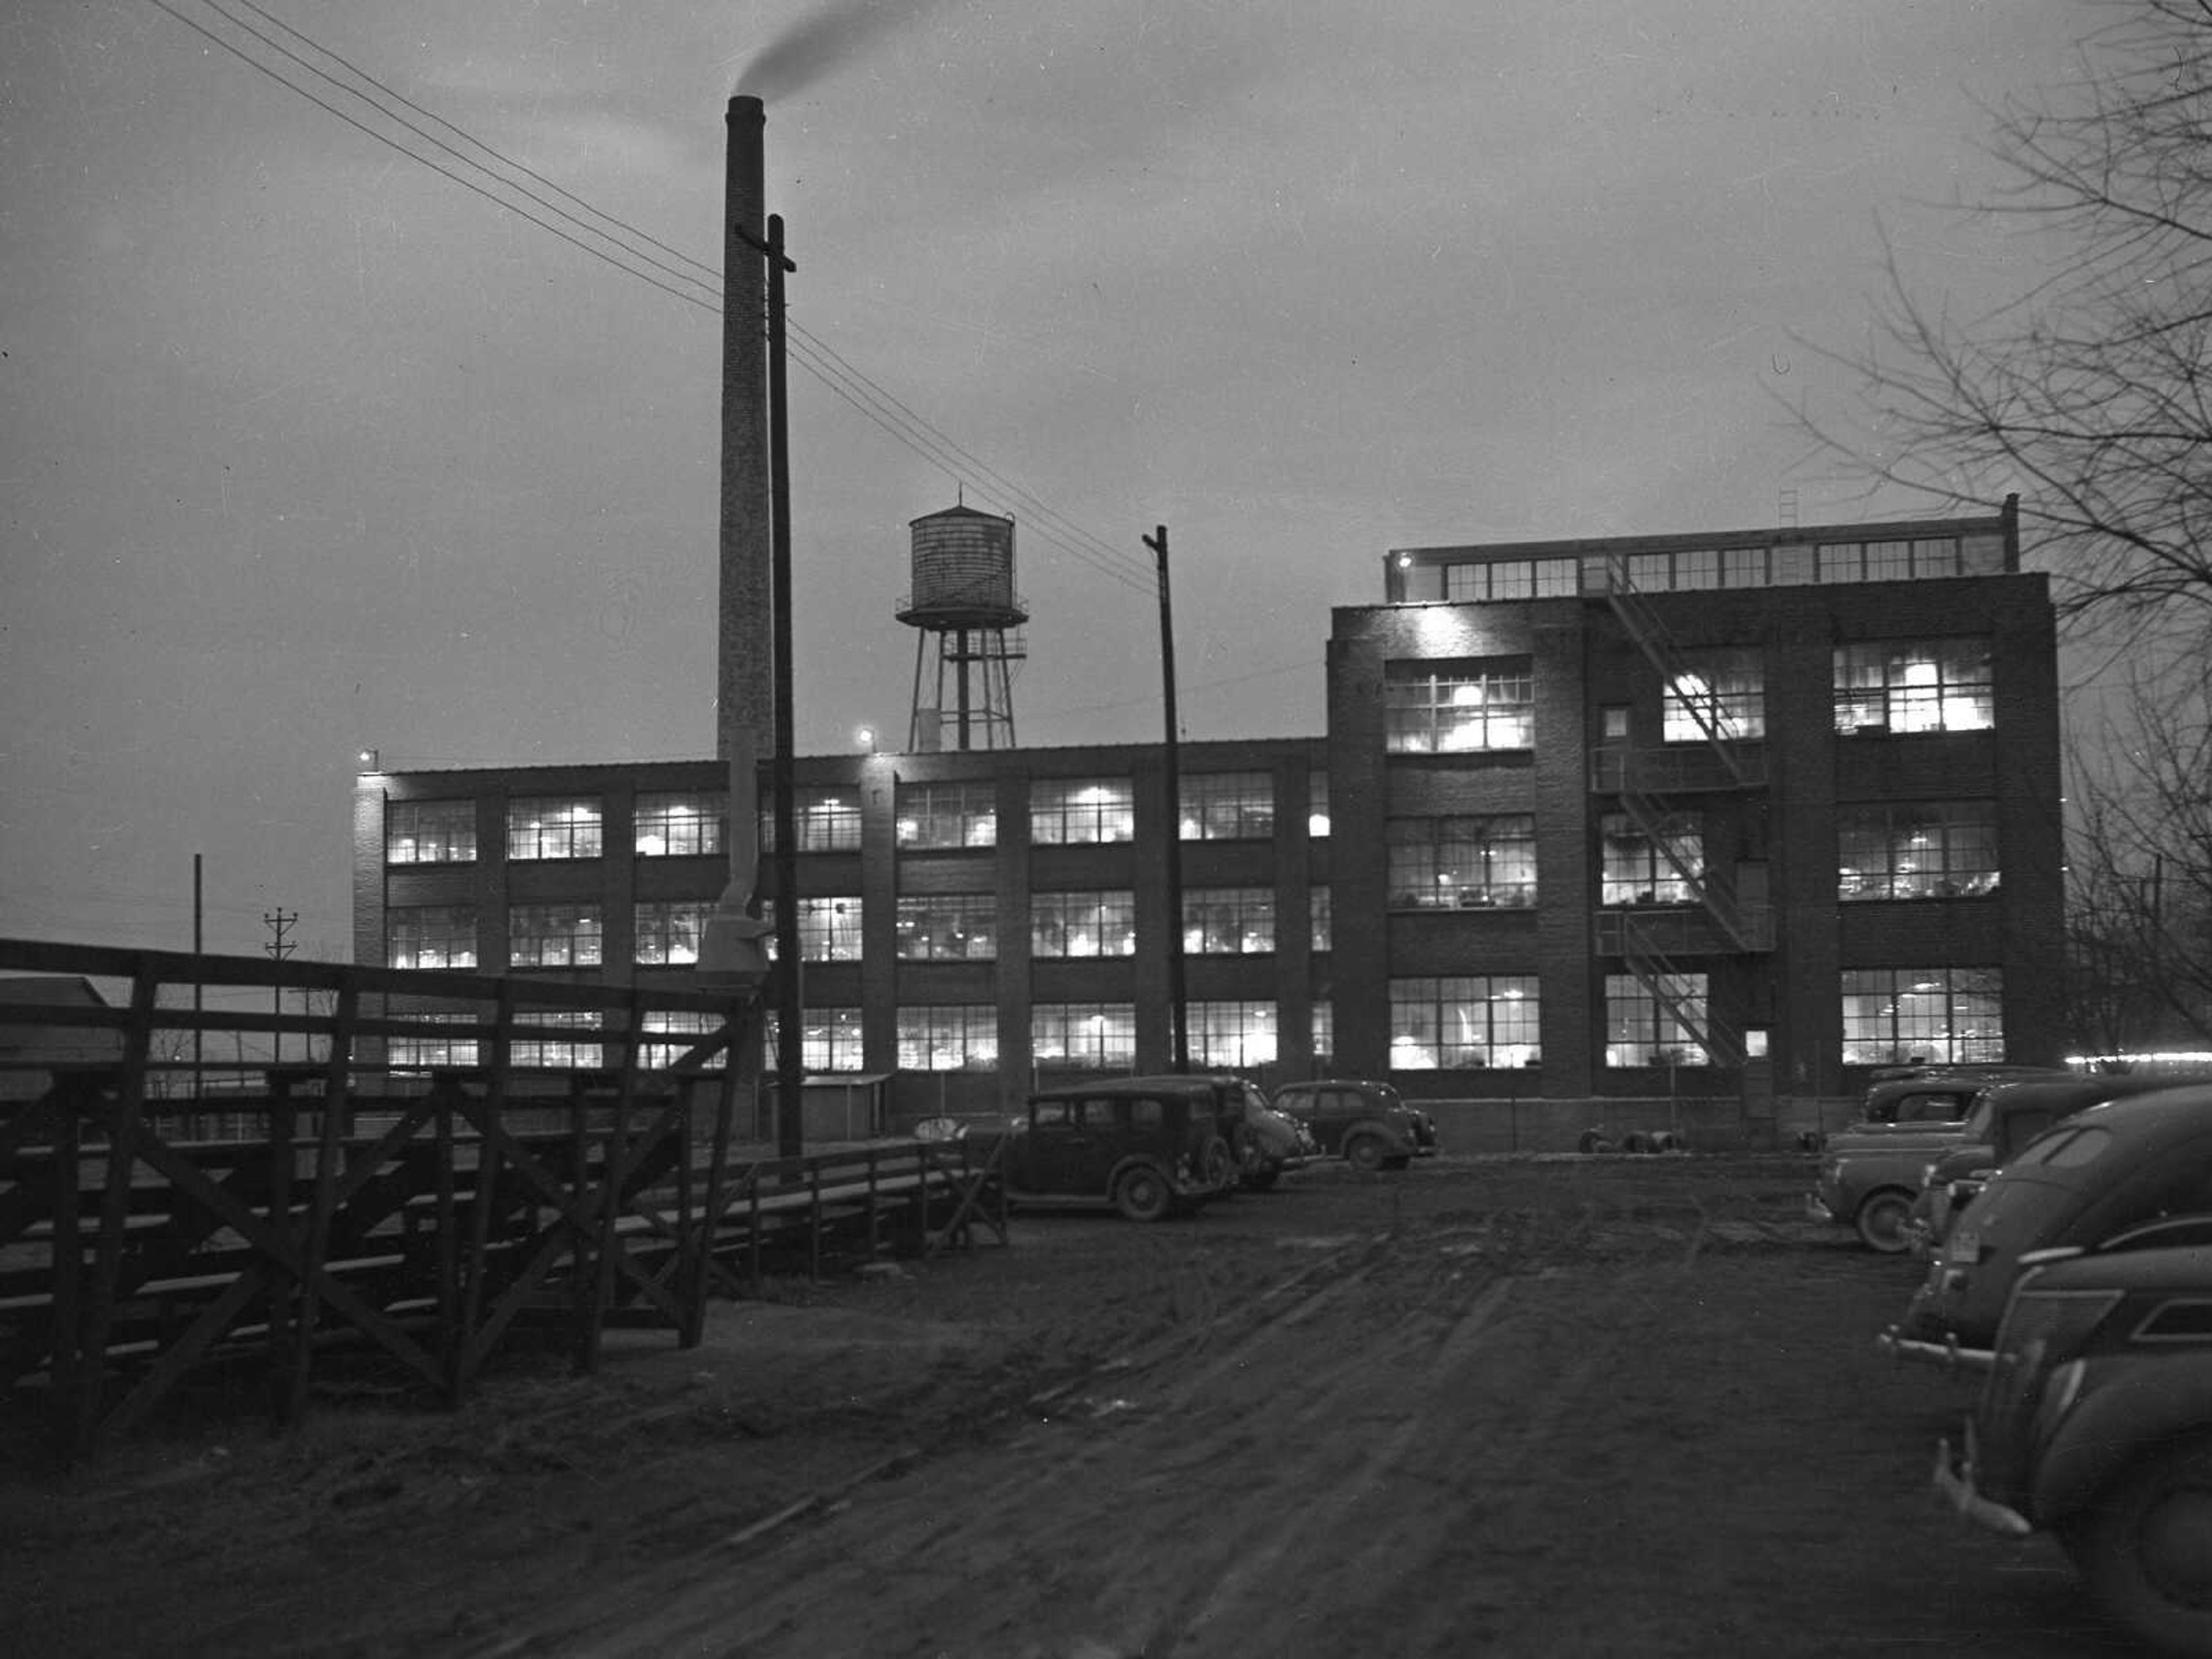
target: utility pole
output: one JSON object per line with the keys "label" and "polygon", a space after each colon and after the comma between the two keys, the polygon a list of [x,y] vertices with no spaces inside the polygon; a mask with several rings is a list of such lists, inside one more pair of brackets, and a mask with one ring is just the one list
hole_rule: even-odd
{"label": "utility pole", "polygon": [[[272,938],[264,949],[279,964],[297,949],[296,942],[289,940],[287,936],[298,920],[297,911],[287,913],[280,908],[263,916],[264,924],[271,929]],[[281,1064],[283,1058],[283,1035],[280,1029],[272,1028],[272,1063]],[[272,1012],[281,1020],[283,1011],[282,984],[272,985]]]}
{"label": "utility pole", "polygon": [[1178,1073],[1189,1071],[1189,1056],[1186,1006],[1180,820],[1178,725],[1167,527],[1161,524],[1154,535],[1141,539],[1157,555],[1164,683],[1164,775],[1169,815],[1165,867],[1169,916],[1167,969],[1172,1069]]}
{"label": "utility pole", "polygon": [[784,224],[780,215],[767,216],[764,242],[738,230],[739,238],[764,255],[767,262],[773,675],[775,917],[778,1054],[778,1156],[796,1157],[803,1154],[803,1001],[798,924],[796,836],[790,493],[788,459],[786,273],[797,270],[784,252]]}
{"label": "utility pole", "polygon": [[192,1054],[192,1090],[196,1109],[204,1090],[203,1017],[204,974],[204,942],[203,855],[196,852],[193,856],[192,893],[193,921],[192,950],[194,955]]}

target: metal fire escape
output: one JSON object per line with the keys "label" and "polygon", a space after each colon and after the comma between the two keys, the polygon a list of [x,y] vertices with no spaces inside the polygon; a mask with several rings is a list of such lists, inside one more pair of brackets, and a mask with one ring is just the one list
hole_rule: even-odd
{"label": "metal fire escape", "polygon": [[1767,781],[1764,747],[1746,745],[1729,735],[1713,697],[1688,695],[1691,675],[1667,627],[1646,597],[1632,584],[1626,559],[1615,554],[1604,560],[1605,596],[1614,616],[1698,726],[1703,743],[1695,750],[1638,749],[1627,744],[1592,751],[1592,791],[1613,796],[1691,895],[1696,908],[1601,911],[1595,920],[1595,948],[1600,955],[1617,956],[1662,1010],[1718,1064],[1737,1064],[1743,1056],[1742,1031],[1714,1014],[1710,999],[1687,996],[1682,957],[1765,953],[1773,949],[1771,911],[1764,904],[1748,905],[1740,900],[1732,882],[1704,858],[1692,864],[1668,831],[1668,796],[1762,789]]}

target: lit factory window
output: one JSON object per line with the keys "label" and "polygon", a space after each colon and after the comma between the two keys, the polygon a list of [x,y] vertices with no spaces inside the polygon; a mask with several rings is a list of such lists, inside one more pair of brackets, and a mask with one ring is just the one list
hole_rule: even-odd
{"label": "lit factory window", "polygon": [[720,855],[725,849],[727,812],[726,796],[724,792],[641,792],[636,799],[634,823],[634,849],[639,857]]}
{"label": "lit factory window", "polygon": [[1039,780],[1031,784],[1031,840],[1037,844],[1125,843],[1133,838],[1133,791],[1128,780]]}
{"label": "lit factory window", "polygon": [[987,782],[900,784],[897,795],[896,843],[902,849],[983,848],[995,846],[995,786]]}
{"label": "lit factory window", "polygon": [[1872,641],[1838,646],[1834,652],[1834,723],[1838,732],[1907,733],[1984,730],[1994,725],[1991,651],[1987,638]]}
{"label": "lit factory window", "polygon": [[1038,1003],[1031,1009],[1031,1047],[1034,1063],[1044,1070],[1126,1070],[1135,1063],[1136,1041],[1133,1005],[1127,1003]]}
{"label": "lit factory window", "polygon": [[477,856],[476,804],[472,799],[431,801],[388,801],[386,817],[386,862],[393,865],[473,862]]}
{"label": "lit factory window", "polygon": [[602,855],[602,807],[597,797],[562,799],[522,799],[509,802],[507,817],[507,859],[513,860],[594,859]]}
{"label": "lit factory window", "polygon": [[1031,899],[1031,949],[1033,957],[1054,958],[1133,956],[1135,950],[1134,899],[1131,890],[1038,892]]}
{"label": "lit factory window", "polygon": [[1275,908],[1273,890],[1267,888],[1198,889],[1183,894],[1183,933],[1185,951],[1198,954],[1265,954],[1275,950]]}

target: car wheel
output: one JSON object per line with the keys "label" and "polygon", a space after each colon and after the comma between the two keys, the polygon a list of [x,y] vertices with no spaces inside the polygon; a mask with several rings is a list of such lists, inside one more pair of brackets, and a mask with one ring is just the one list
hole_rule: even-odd
{"label": "car wheel", "polygon": [[1907,1249],[1909,1242],[1904,1228],[1911,1210],[1911,1196],[1900,1189],[1886,1188],[1870,1194],[1859,1206],[1853,1220],[1861,1240],[1869,1248],[1882,1254],[1899,1254]]}
{"label": "car wheel", "polygon": [[2202,1435],[2175,1446],[2160,1447],[2105,1489],[2081,1517],[2062,1531],[2062,1539],[2091,1591],[2108,1612],[2155,1648],[2175,1653],[2212,1653],[2212,1436]]}
{"label": "car wheel", "polygon": [[1210,1143],[1202,1157],[1201,1170],[1203,1179],[1208,1187],[1218,1192],[1233,1192],[1237,1181],[1238,1169],[1235,1156],[1225,1141],[1217,1137]]}
{"label": "car wheel", "polygon": [[1279,1168],[1260,1168],[1246,1171],[1243,1177],[1245,1184],[1254,1190],[1261,1191],[1272,1190],[1277,1184],[1282,1173]]}
{"label": "car wheel", "polygon": [[1173,1192],[1168,1182],[1157,1170],[1142,1166],[1127,1172],[1115,1188],[1115,1203],[1122,1215],[1133,1221],[1152,1222],[1164,1218],[1172,1207]]}
{"label": "car wheel", "polygon": [[1379,1137],[1372,1134],[1360,1134],[1346,1142],[1344,1150],[1345,1158],[1354,1166],[1364,1170],[1376,1170],[1383,1166],[1385,1160],[1384,1146]]}

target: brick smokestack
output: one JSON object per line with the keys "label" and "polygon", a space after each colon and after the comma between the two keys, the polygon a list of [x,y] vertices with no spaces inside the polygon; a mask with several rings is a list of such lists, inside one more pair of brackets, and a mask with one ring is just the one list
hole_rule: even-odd
{"label": "brick smokestack", "polygon": [[739,732],[750,734],[751,754],[763,758],[774,751],[769,470],[766,374],[766,282],[763,256],[756,244],[764,236],[764,108],[760,97],[738,94],[728,104],[724,253],[724,318],[719,596],[717,755],[726,763],[738,752]]}

